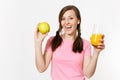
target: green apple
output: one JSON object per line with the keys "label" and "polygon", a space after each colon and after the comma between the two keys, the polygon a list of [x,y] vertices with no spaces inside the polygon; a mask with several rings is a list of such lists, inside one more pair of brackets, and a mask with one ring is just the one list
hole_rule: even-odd
{"label": "green apple", "polygon": [[38,30],[43,34],[45,34],[50,31],[50,25],[46,22],[40,22],[42,23],[38,23]]}

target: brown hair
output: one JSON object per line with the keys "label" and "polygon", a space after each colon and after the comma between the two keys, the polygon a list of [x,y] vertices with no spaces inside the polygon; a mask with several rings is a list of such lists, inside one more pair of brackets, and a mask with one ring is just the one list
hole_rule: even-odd
{"label": "brown hair", "polygon": [[56,36],[53,38],[52,43],[52,51],[55,51],[56,48],[61,45],[62,41],[62,39],[60,35],[58,34],[61,32],[62,28],[61,23],[62,17],[65,12],[69,10],[73,10],[75,13],[77,17],[80,21],[80,23],[77,25],[78,35],[75,40],[73,44],[73,49],[72,47],[73,52],[79,52],[80,53],[83,49],[83,44],[81,36],[81,32],[80,27],[81,19],[80,13],[77,7],[72,5],[67,5],[69,6],[66,6],[60,11],[59,16],[59,28],[57,32],[56,31]]}

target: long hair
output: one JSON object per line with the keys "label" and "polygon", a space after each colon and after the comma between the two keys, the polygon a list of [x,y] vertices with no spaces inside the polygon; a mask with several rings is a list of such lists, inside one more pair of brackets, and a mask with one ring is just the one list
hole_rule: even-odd
{"label": "long hair", "polygon": [[60,11],[59,16],[59,28],[56,32],[56,34],[52,41],[52,51],[55,51],[56,49],[57,48],[61,45],[62,41],[62,39],[59,33],[61,32],[62,28],[61,22],[63,14],[67,11],[69,10],[73,10],[75,13],[77,17],[80,21],[80,22],[77,26],[78,34],[73,44],[73,46],[72,51],[76,53],[76,52],[80,52],[79,53],[83,50],[83,44],[81,36],[81,28],[80,30],[81,18],[80,13],[77,7],[72,5],[67,5],[69,6],[66,6]]}

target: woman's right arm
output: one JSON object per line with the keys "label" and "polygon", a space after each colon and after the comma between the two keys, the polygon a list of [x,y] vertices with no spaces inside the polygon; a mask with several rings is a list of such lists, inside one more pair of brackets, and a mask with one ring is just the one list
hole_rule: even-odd
{"label": "woman's right arm", "polygon": [[49,33],[43,34],[39,32],[38,31],[37,29],[35,32],[34,38],[36,39],[34,39],[35,43],[35,58],[36,66],[39,72],[41,72],[41,73],[45,71],[48,67],[48,65],[49,65],[51,60],[52,54],[51,52],[46,52],[42,53],[42,43],[44,39],[47,35]]}

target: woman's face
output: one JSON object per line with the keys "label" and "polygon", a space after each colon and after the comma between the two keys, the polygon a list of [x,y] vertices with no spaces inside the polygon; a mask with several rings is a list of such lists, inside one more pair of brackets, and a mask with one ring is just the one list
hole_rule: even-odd
{"label": "woman's face", "polygon": [[76,33],[77,27],[77,26],[80,22],[80,21],[77,17],[74,11],[73,10],[69,10],[65,12],[62,17],[61,24],[63,28],[65,34],[72,35]]}

